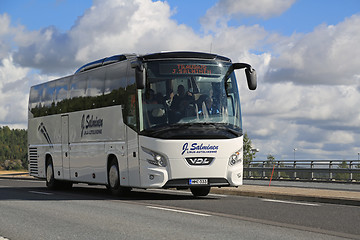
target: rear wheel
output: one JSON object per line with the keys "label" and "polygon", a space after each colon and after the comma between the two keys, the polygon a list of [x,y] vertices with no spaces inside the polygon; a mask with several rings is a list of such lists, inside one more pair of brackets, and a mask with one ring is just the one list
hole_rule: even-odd
{"label": "rear wheel", "polygon": [[47,188],[51,190],[60,189],[71,189],[73,184],[72,182],[68,181],[62,181],[56,180],[54,176],[54,172],[53,163],[51,157],[49,157],[46,163],[46,184]]}
{"label": "rear wheel", "polygon": [[116,159],[115,158],[111,160],[108,170],[108,183],[107,187],[111,192],[112,194],[117,196],[124,195],[130,192],[131,190],[131,188],[125,187],[121,187],[120,184],[120,177],[118,163]]}
{"label": "rear wheel", "polygon": [[47,160],[46,173],[46,185],[48,189],[55,189],[57,186],[57,182],[54,177],[54,173],[52,160],[50,159]]}
{"label": "rear wheel", "polygon": [[195,197],[206,196],[209,194],[211,187],[199,187],[195,188],[190,188],[190,189],[192,193]]}

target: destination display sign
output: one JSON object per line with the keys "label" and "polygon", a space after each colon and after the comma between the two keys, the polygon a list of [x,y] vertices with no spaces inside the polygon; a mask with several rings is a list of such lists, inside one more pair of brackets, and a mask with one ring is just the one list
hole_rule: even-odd
{"label": "destination display sign", "polygon": [[220,75],[221,73],[220,68],[216,65],[196,64],[188,63],[190,64],[183,63],[180,63],[176,64],[160,64],[160,74],[165,75]]}

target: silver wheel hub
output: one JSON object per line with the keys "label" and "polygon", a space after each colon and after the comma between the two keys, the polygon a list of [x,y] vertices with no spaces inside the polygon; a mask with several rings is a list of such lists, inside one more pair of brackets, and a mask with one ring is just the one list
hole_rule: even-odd
{"label": "silver wheel hub", "polygon": [[109,171],[109,183],[111,188],[116,188],[118,184],[119,174],[116,166],[114,165],[112,165]]}
{"label": "silver wheel hub", "polygon": [[52,164],[49,164],[47,167],[47,171],[46,178],[47,182],[50,182],[53,176],[53,173]]}

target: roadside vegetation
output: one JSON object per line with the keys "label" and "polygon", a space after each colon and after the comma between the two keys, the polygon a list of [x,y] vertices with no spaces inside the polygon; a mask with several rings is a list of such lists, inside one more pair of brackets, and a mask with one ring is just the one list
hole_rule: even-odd
{"label": "roadside vegetation", "polygon": [[11,129],[7,126],[3,126],[5,127],[0,127],[0,170],[20,170],[27,169],[28,164],[27,157],[27,131],[23,129]]}

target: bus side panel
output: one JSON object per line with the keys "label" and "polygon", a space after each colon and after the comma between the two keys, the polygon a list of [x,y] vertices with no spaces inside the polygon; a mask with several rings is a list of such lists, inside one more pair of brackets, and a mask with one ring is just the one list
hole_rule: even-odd
{"label": "bus side panel", "polygon": [[127,164],[124,145],[125,133],[122,117],[122,110],[120,105],[90,110],[75,112],[69,114],[69,128],[70,150],[70,170],[71,180],[78,182],[84,182],[102,184],[107,184],[107,162],[109,154],[114,154],[118,159],[120,167],[120,172],[124,172],[124,169],[127,169]]}
{"label": "bus side panel", "polygon": [[59,179],[63,179],[61,149],[61,120],[60,115],[54,115],[45,117],[29,119],[28,124],[28,132],[29,154],[29,167],[30,175],[41,178],[45,178],[46,176],[45,164],[46,160],[46,155],[50,155],[53,162],[54,168],[55,178]]}

